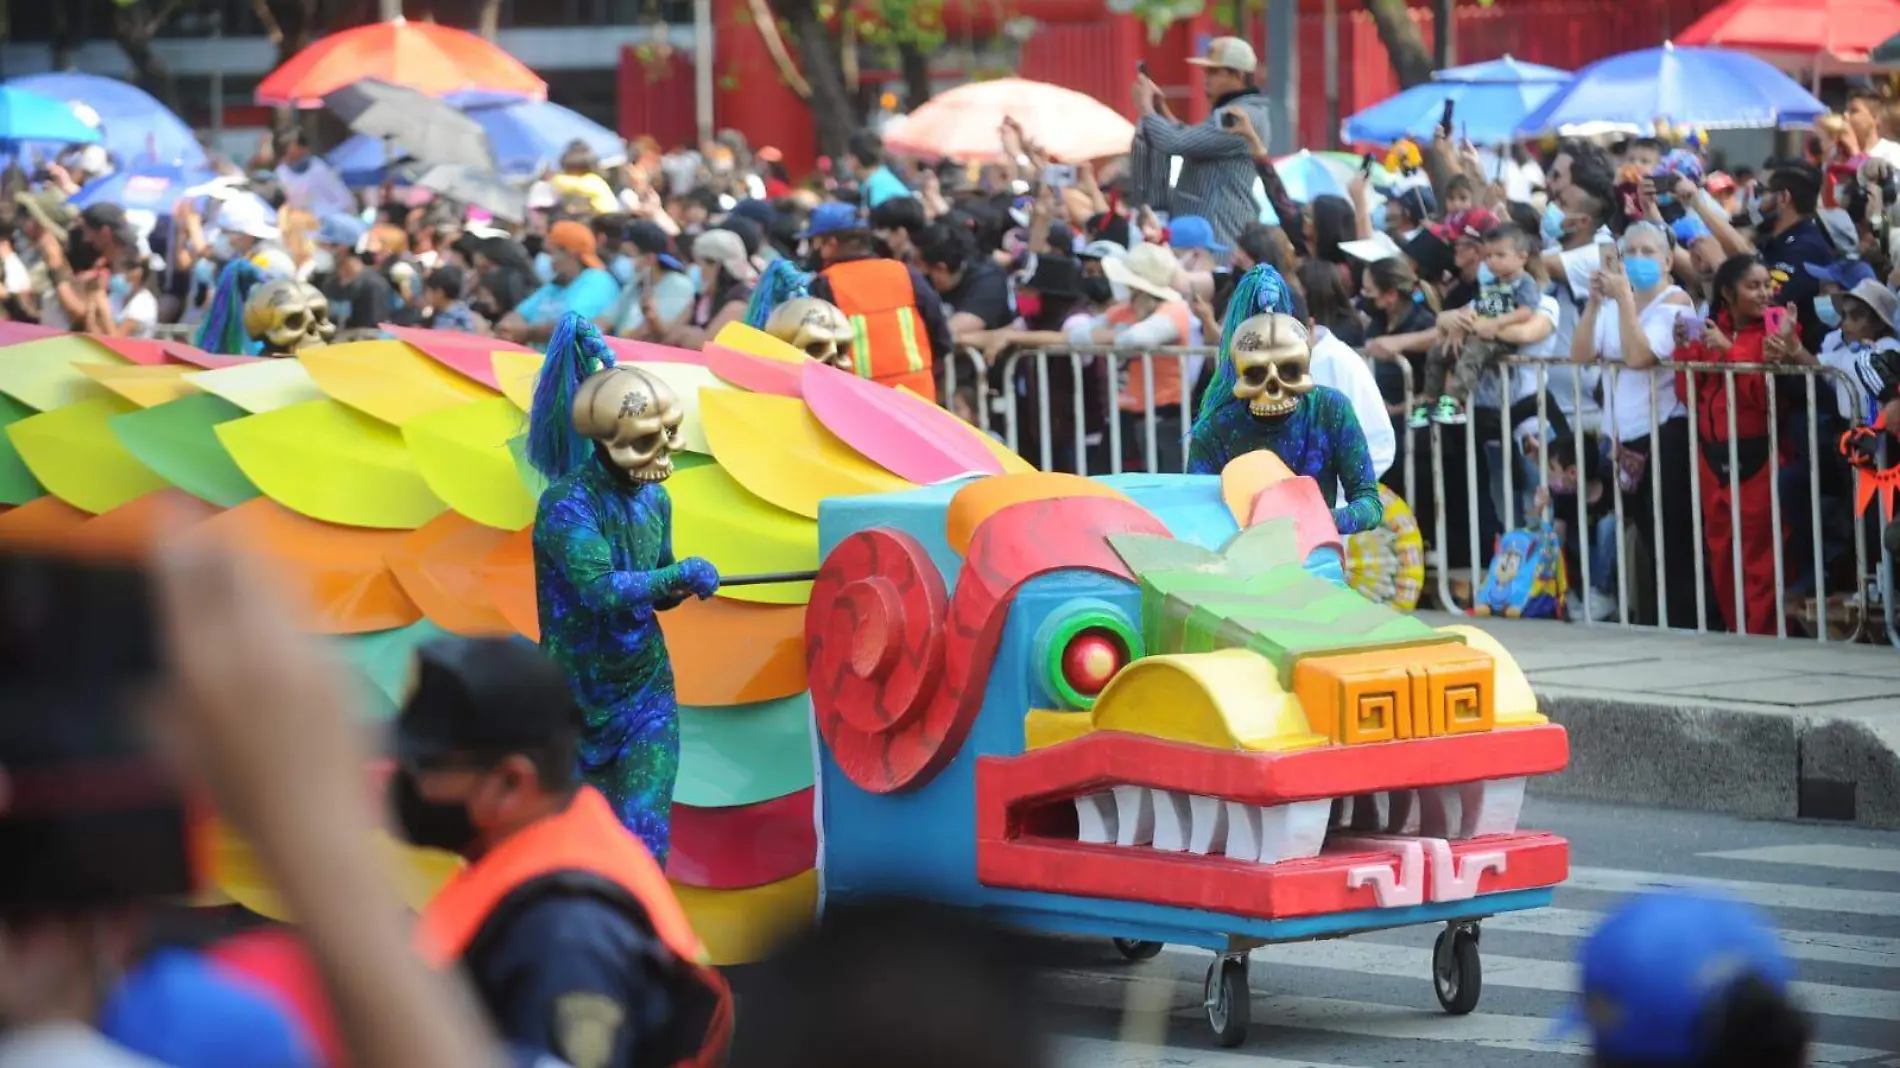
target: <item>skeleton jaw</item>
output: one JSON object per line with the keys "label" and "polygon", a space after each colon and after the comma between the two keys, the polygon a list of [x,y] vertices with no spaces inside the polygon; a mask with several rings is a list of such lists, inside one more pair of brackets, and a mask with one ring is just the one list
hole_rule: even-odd
{"label": "skeleton jaw", "polygon": [[1249,403],[1249,411],[1255,416],[1265,418],[1277,418],[1291,414],[1299,404],[1299,395],[1286,395],[1276,400],[1261,396],[1252,399]]}

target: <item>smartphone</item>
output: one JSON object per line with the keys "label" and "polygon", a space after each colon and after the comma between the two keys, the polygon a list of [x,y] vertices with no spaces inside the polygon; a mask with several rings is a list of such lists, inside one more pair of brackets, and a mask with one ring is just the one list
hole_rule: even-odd
{"label": "smartphone", "polygon": [[1704,318],[1693,308],[1684,307],[1678,315],[1678,322],[1682,328],[1685,341],[1699,341],[1704,335],[1706,326]]}
{"label": "smartphone", "polygon": [[1449,137],[1453,129],[1453,118],[1455,101],[1451,99],[1445,99],[1443,106],[1439,127],[1444,136]]}
{"label": "smartphone", "polygon": [[1041,178],[1043,184],[1055,188],[1067,188],[1075,185],[1077,178],[1077,169],[1074,164],[1056,163],[1050,163],[1044,167]]}
{"label": "smartphone", "polygon": [[1376,165],[1376,159],[1374,153],[1366,153],[1362,160],[1360,171],[1361,175],[1370,175]]}
{"label": "smartphone", "polygon": [[1763,310],[1763,324],[1766,333],[1772,335],[1781,333],[1785,327],[1787,318],[1787,310],[1784,306],[1772,305]]}
{"label": "smartphone", "polygon": [[1614,241],[1603,241],[1598,246],[1602,269],[1609,272],[1618,273],[1622,272],[1622,266],[1619,249]]}

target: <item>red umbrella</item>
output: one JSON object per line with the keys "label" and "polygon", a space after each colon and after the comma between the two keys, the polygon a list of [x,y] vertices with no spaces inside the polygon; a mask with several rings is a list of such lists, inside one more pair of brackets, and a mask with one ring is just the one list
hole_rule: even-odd
{"label": "red umbrella", "polygon": [[460,92],[484,92],[546,99],[546,83],[511,55],[472,33],[432,23],[414,23],[400,19],[353,28],[322,38],[284,63],[261,82],[255,96],[260,105],[320,108],[325,94],[367,78],[375,78],[437,97]]}
{"label": "red umbrella", "polygon": [[1703,16],[1673,40],[1676,45],[1724,47],[1786,58],[1819,57],[1839,63],[1866,63],[1873,49],[1900,31],[1900,0],[1730,0]]}

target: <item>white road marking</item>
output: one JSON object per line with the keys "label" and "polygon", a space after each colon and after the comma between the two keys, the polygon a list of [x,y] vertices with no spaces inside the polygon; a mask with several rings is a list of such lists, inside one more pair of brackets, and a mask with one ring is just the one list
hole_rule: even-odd
{"label": "white road marking", "polygon": [[[1789,956],[1797,960],[1896,969],[1900,969],[1900,939],[1781,929],[1778,933]],[[1591,933],[1604,917],[1604,913],[1588,910],[1549,907],[1503,914],[1482,921],[1484,930],[1582,938]]]}
{"label": "white road marking", "polygon": [[1706,858],[1785,864],[1847,870],[1900,874],[1900,849],[1893,849],[1824,844],[1809,845],[1784,845],[1697,854]]}
{"label": "white road marking", "polygon": [[1573,866],[1566,882],[1560,888],[1618,893],[1633,893],[1665,887],[1702,889],[1724,893],[1764,908],[1819,911],[1894,918],[1900,918],[1900,893],[1731,880],[1685,875]]}
{"label": "white road marking", "polygon": [[1236,1053],[1213,1049],[1165,1047],[1099,1039],[1063,1036],[1053,1042],[1056,1063],[1067,1068],[1351,1068],[1342,1065],[1275,1058],[1249,1053]]}
{"label": "white road marking", "polygon": [[[1509,1050],[1589,1056],[1588,1044],[1569,1038],[1550,1040],[1556,1022],[1546,1018],[1477,1012],[1461,1017],[1447,1016],[1437,1010],[1350,1000],[1286,995],[1253,997],[1250,1015],[1256,1027],[1282,1027],[1388,1039],[1446,1042]],[[1048,1000],[1074,1007],[1117,1010],[1123,1005],[1124,992],[1116,988],[1131,976],[1065,970],[1051,973],[1067,982],[1049,992]],[[1811,1054],[1816,1065],[1844,1065],[1893,1056],[1895,1051],[1816,1043]],[[1203,1020],[1201,983],[1175,980],[1172,1015]],[[1200,1064],[1200,1055],[1191,1055],[1192,1062]]]}

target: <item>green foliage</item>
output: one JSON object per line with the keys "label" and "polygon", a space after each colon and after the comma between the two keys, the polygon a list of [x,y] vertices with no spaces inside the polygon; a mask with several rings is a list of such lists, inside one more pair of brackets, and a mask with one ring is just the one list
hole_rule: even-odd
{"label": "green foliage", "polygon": [[[894,52],[899,46],[910,46],[925,52],[933,51],[944,44],[943,0],[865,0],[851,5],[846,17],[851,18],[859,40],[865,44],[883,51]],[[821,17],[825,16],[825,8],[821,6]]]}
{"label": "green foliage", "polygon": [[1119,14],[1132,14],[1141,19],[1148,29],[1151,42],[1158,42],[1172,23],[1202,14],[1206,7],[1206,0],[1107,0],[1108,12]]}

